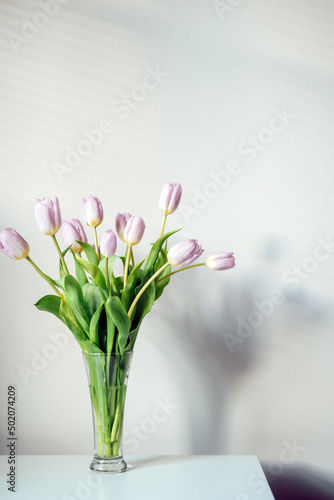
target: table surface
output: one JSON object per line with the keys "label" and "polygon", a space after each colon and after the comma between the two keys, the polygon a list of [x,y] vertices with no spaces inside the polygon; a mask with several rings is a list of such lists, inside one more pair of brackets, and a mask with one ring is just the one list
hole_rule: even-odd
{"label": "table surface", "polygon": [[274,500],[260,464],[256,456],[235,456],[205,455],[183,456],[125,456],[129,468],[122,474],[103,474],[90,471],[89,466],[92,457],[87,455],[52,455],[48,456],[32,455],[16,456],[15,473],[16,490],[15,494],[7,490],[8,486],[6,475],[9,471],[8,456],[0,456],[1,484],[0,499],[31,500],[112,500],[158,500]]}

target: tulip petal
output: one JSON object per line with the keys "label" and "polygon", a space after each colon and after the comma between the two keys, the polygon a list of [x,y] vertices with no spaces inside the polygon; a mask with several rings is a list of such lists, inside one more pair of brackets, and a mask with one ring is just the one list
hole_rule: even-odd
{"label": "tulip petal", "polygon": [[124,230],[128,221],[131,217],[131,214],[129,213],[118,213],[116,217],[116,231],[119,238],[123,241],[125,241],[124,238]]}
{"label": "tulip petal", "polygon": [[28,257],[30,249],[29,245],[19,233],[12,228],[7,228],[1,232],[0,237],[0,249],[4,254],[13,259],[18,260]]}
{"label": "tulip petal", "polygon": [[37,199],[34,208],[34,213],[37,224],[40,230],[43,234],[52,236],[56,234],[59,230],[62,222],[61,218],[59,202],[56,197],[54,202],[48,198],[41,199],[43,200]]}
{"label": "tulip petal", "polygon": [[168,262],[175,267],[187,266],[201,256],[204,250],[198,240],[192,239],[187,239],[189,240],[184,240],[175,245],[169,250],[168,255]]}
{"label": "tulip petal", "polygon": [[84,219],[86,223],[89,227],[96,227],[102,223],[103,219],[103,209],[101,201],[96,197],[90,196],[83,200],[83,209]]}
{"label": "tulip petal", "polygon": [[117,244],[117,240],[116,235],[113,230],[107,230],[103,235],[101,239],[100,246],[100,250],[102,255],[106,257],[110,257],[114,255],[116,251]]}
{"label": "tulip petal", "polygon": [[125,227],[123,235],[125,241],[128,245],[132,246],[138,244],[141,240],[143,236],[145,229],[145,224],[144,220],[140,217],[136,216],[132,216],[128,221]]}
{"label": "tulip petal", "polygon": [[235,259],[232,252],[221,252],[221,253],[209,256],[206,262],[207,265],[210,269],[215,270],[226,270],[234,267],[235,265]]}
{"label": "tulip petal", "polygon": [[182,194],[182,188],[180,184],[176,183],[172,183],[168,182],[163,188],[159,200],[159,208],[165,215],[173,213],[177,208],[179,204]]}

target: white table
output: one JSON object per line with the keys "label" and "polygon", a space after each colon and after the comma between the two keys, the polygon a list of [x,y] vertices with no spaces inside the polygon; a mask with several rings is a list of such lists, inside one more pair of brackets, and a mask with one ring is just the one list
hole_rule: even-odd
{"label": "white table", "polygon": [[6,482],[6,474],[10,471],[6,456],[0,456],[1,484],[0,499],[29,500],[256,500],[274,500],[257,457],[253,456],[221,456],[217,455],[175,456],[125,456],[129,469],[121,474],[103,474],[90,471],[89,466],[92,457],[79,455],[47,456],[26,455],[16,457],[16,493],[8,492]]}

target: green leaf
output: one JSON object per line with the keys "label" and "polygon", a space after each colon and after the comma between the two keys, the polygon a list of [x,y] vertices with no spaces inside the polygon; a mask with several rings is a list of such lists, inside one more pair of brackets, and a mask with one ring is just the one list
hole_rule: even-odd
{"label": "green leaf", "polygon": [[[140,324],[144,317],[151,309],[155,301],[156,289],[155,281],[153,281],[148,287],[142,295],[136,305],[134,314],[132,320],[132,328],[136,327]],[[138,294],[141,289],[145,283],[144,283],[136,288],[135,293]],[[146,282],[150,277],[148,275]]]}
{"label": "green leaf", "polygon": [[115,278],[117,288],[120,290],[122,290],[124,287],[124,278],[123,276],[119,276]]}
{"label": "green leaf", "polygon": [[58,280],[55,280],[50,278],[51,280],[55,285],[63,290],[64,290],[64,279],[66,275],[65,273],[64,277]]}
{"label": "green leaf", "polygon": [[99,324],[101,313],[103,309],[103,303],[95,312],[91,318],[89,335],[90,339],[93,344],[98,345],[99,343]]}
{"label": "green leaf", "polygon": [[92,284],[88,283],[86,283],[82,288],[83,296],[86,309],[87,307],[88,316],[91,318],[97,309],[103,304],[103,300],[100,291],[98,287]]}
{"label": "green leaf", "polygon": [[103,290],[108,293],[107,287],[104,275],[99,267],[93,263],[84,259],[77,257],[77,258],[80,263],[84,268],[94,279],[96,284]]}
{"label": "green leaf", "polygon": [[[59,259],[59,273],[60,279],[61,279],[65,277],[67,273],[65,273],[61,259]],[[63,257],[65,257],[66,254],[71,247],[71,245],[70,245],[63,251],[62,252]]]}
{"label": "green leaf", "polygon": [[[113,256],[108,258],[108,271],[109,275],[113,272],[113,268],[115,261],[119,258],[117,255],[113,255]],[[106,259],[104,256],[99,263],[98,266],[101,270],[104,276],[106,277]]]}
{"label": "green leaf", "polygon": [[142,261],[137,264],[132,270],[128,278],[127,283],[125,289],[122,294],[121,300],[124,307],[127,312],[135,297],[135,291],[134,293],[135,288],[138,284],[138,280],[140,279],[142,273],[141,266],[145,260],[146,256]]}
{"label": "green leaf", "polygon": [[[157,291],[157,286],[155,280],[150,284],[141,297],[138,302],[135,308],[134,315],[131,324],[131,330],[128,337],[129,341],[126,347],[126,351],[130,351],[133,350],[139,330],[139,329],[144,318],[150,311],[156,299]],[[137,287],[135,291],[137,295],[144,284]],[[146,280],[147,280],[151,277],[148,276]]]}
{"label": "green leaf", "polygon": [[128,337],[130,329],[131,323],[126,311],[123,306],[121,301],[117,296],[109,297],[106,303],[106,311],[108,315],[112,320],[116,327],[118,331],[118,343],[120,350],[121,354],[124,352]]}
{"label": "green leaf", "polygon": [[80,341],[79,343],[83,351],[89,353],[93,353],[104,354],[104,352],[100,350],[97,346],[90,342],[91,341],[85,340],[87,341]]}
{"label": "green leaf", "polygon": [[74,252],[72,251],[71,250],[74,259],[75,265],[75,271],[76,277],[80,285],[83,286],[88,283],[88,280],[85,272],[83,267],[79,262]]}
{"label": "green leaf", "polygon": [[81,287],[74,277],[69,274],[65,276],[64,282],[65,292],[66,299],[71,309],[76,317],[78,321],[86,332],[90,331],[89,330],[89,326],[90,320],[87,311]]}
{"label": "green leaf", "polygon": [[61,302],[59,310],[61,316],[64,322],[67,326],[72,332],[77,341],[79,342],[87,340],[87,336],[74,314],[71,308],[66,299],[65,294],[61,294]]}
{"label": "green leaf", "polygon": [[88,261],[96,265],[97,267],[99,264],[99,259],[97,254],[93,247],[89,244],[85,242],[78,241],[78,242],[83,249],[87,257]]}
{"label": "green leaf", "polygon": [[156,286],[155,300],[157,300],[162,294],[164,289],[168,284],[170,281],[170,276],[167,277],[169,278],[162,279],[166,276],[171,273],[171,267],[170,265],[165,268],[163,272],[158,276]]}
{"label": "green leaf", "polygon": [[60,280],[64,278],[66,275],[65,271],[64,271],[62,263],[60,259],[59,260],[59,272]]}
{"label": "green leaf", "polygon": [[139,330],[141,322],[140,322],[135,329],[131,330],[129,333],[129,343],[125,350],[126,351],[132,351],[134,348],[135,343]]}
{"label": "green leaf", "polygon": [[59,310],[60,308],[61,300],[59,296],[53,295],[47,295],[38,300],[38,301],[35,305],[37,309],[48,312],[53,314],[59,319],[63,322],[63,319],[60,314]]}
{"label": "green leaf", "polygon": [[167,252],[165,249],[161,248],[161,250],[155,263],[154,269],[154,273],[156,273],[167,261]]}
{"label": "green leaf", "polygon": [[[155,300],[156,300],[160,297],[163,292],[164,289],[168,284],[170,280],[170,277],[167,278],[163,280],[161,279],[171,273],[171,267],[169,264],[157,278],[156,281],[156,293]],[[154,268],[154,273],[156,273],[160,268],[166,264],[168,260],[167,257],[167,252],[166,250],[162,248],[155,265]]]}
{"label": "green leaf", "polygon": [[181,230],[181,228],[176,230],[167,233],[160,237],[154,244],[147,259],[146,264],[144,268],[143,275],[146,276],[152,270],[155,265],[157,259],[162,247],[163,243],[172,235],[177,232]]}
{"label": "green leaf", "polygon": [[121,295],[120,289],[122,288],[123,288],[123,278],[122,276],[121,288],[120,288],[119,283],[120,283],[115,277],[113,273],[112,273],[110,277],[111,291],[112,294],[118,296],[120,299]]}
{"label": "green leaf", "polygon": [[[109,278],[111,286],[111,291],[112,295],[116,295],[120,297],[120,293],[118,285],[115,277],[113,272],[113,268],[114,264],[117,259],[121,258],[115,255],[113,256],[108,258],[108,270]],[[106,259],[105,257],[100,261],[99,265],[99,269],[100,268],[106,280]]]}

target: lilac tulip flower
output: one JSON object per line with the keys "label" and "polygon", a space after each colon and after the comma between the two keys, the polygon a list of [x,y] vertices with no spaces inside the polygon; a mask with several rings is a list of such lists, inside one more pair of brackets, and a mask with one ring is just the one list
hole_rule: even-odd
{"label": "lilac tulip flower", "polygon": [[28,243],[22,237],[18,232],[11,228],[7,228],[2,231],[0,235],[0,249],[9,257],[16,260],[20,260],[28,257],[30,249]]}
{"label": "lilac tulip flower", "polygon": [[59,202],[56,196],[54,202],[49,198],[37,199],[34,208],[34,213],[37,224],[41,232],[46,235],[54,236],[59,230],[62,224],[62,220],[61,215]]}
{"label": "lilac tulip flower", "polygon": [[159,207],[162,212],[166,215],[171,214],[178,208],[182,194],[182,189],[181,184],[168,182],[163,188],[159,200]]}
{"label": "lilac tulip flower", "polygon": [[91,227],[95,228],[101,224],[103,220],[103,209],[101,201],[96,197],[90,196],[83,200],[83,211],[84,219],[87,225]]}
{"label": "lilac tulip flower", "polygon": [[141,217],[135,216],[131,216],[126,224],[123,235],[124,241],[130,246],[138,244],[141,240],[143,236],[146,226],[144,221]]}
{"label": "lilac tulip flower", "polygon": [[167,256],[169,264],[170,264],[176,267],[187,266],[189,265],[199,257],[201,256],[204,250],[198,240],[194,239],[187,239],[189,240],[184,240],[171,247],[169,251]]}
{"label": "lilac tulip flower", "polygon": [[235,259],[232,252],[223,252],[221,253],[209,256],[207,260],[206,261],[207,266],[211,269],[214,270],[225,270],[233,268],[235,265]]}
{"label": "lilac tulip flower", "polygon": [[102,255],[106,257],[110,257],[114,255],[116,251],[117,243],[117,238],[115,232],[111,230],[107,230],[103,235],[101,239],[100,246],[100,251]]}
{"label": "lilac tulip flower", "polygon": [[69,221],[63,221],[62,228],[62,234],[64,243],[66,247],[71,246],[74,253],[81,253],[83,250],[81,246],[77,241],[88,242],[87,237],[83,227],[81,223],[78,219],[72,219]]}
{"label": "lilac tulip flower", "polygon": [[131,217],[131,214],[129,213],[118,213],[116,217],[116,230],[119,238],[123,241],[125,241],[124,238],[124,230],[128,221]]}

